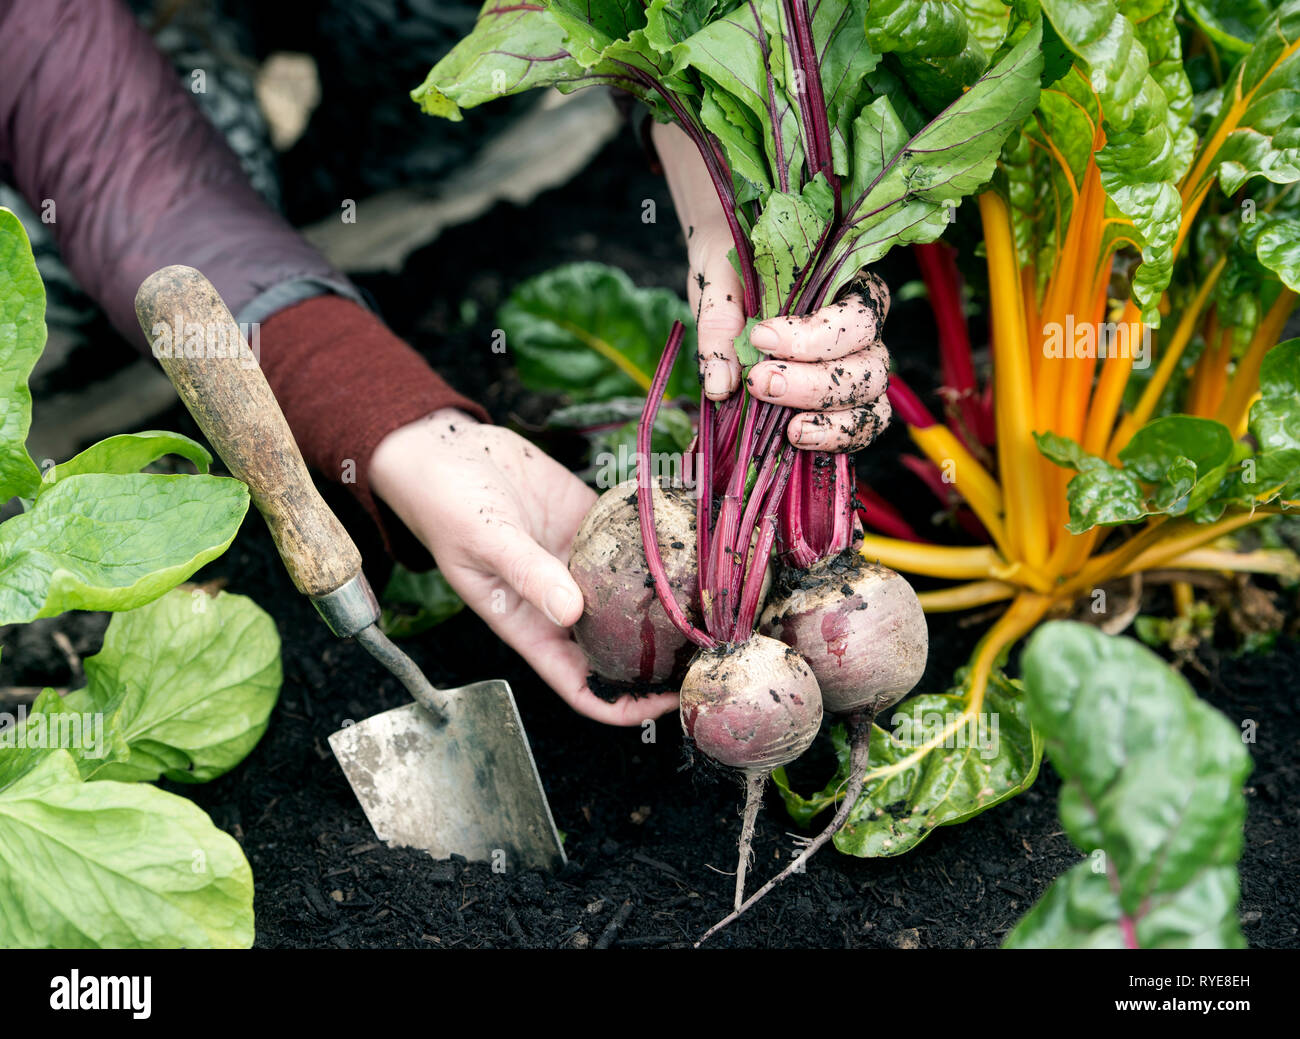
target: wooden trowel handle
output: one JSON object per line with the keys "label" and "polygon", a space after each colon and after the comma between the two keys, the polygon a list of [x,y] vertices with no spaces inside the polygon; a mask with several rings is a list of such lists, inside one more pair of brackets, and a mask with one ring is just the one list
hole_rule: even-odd
{"label": "wooden trowel handle", "polygon": [[330,594],[361,572],[361,555],[347,532],[317,492],[286,421],[256,360],[219,293],[198,269],[176,265],[154,272],[140,287],[135,302],[137,317],[154,353],[188,409],[231,473],[248,485],[253,500],[270,529],[282,559],[297,589],[314,598]]}

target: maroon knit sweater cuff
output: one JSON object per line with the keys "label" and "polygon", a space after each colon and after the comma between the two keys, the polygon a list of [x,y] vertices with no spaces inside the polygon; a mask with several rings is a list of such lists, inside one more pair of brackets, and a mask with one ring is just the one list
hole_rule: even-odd
{"label": "maroon knit sweater cuff", "polygon": [[261,366],[307,463],[322,475],[349,490],[378,526],[388,552],[412,568],[428,568],[432,560],[406,528],[372,493],[368,472],[375,449],[388,433],[446,407],[461,409],[482,422],[491,421],[486,411],[451,388],[413,349],[393,334],[378,317],[349,299],[322,294],[274,313],[260,328]]}

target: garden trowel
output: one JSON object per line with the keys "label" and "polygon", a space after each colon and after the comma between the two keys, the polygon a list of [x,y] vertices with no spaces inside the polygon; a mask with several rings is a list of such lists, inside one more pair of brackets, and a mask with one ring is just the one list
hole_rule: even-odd
{"label": "garden trowel", "polygon": [[512,868],[559,868],[565,856],[510,687],[498,679],[445,690],[432,687],[417,665],[380,631],[378,602],[363,574],[359,550],[314,487],[297,446],[255,356],[218,292],[197,269],[172,265],[149,276],[136,295],[136,314],[154,353],[200,428],[234,476],[246,483],[296,587],[309,597],[335,635],[355,638],[401,681],[416,702],[383,712],[333,733],[328,740],[378,837],[393,846],[416,846],[441,859],[456,853],[470,860],[499,862]]}

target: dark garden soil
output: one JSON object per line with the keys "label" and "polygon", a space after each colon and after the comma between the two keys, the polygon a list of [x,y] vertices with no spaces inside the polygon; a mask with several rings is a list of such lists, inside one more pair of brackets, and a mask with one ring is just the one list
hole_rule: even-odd
{"label": "dark garden soil", "polygon": [[[225,577],[228,590],[249,595],[275,616],[283,639],[285,685],[268,734],[239,770],[205,787],[184,789],[242,843],[257,879],[257,943],[262,946],[413,947],[656,947],[689,944],[728,909],[739,821],[739,785],[687,767],[675,715],[662,719],[651,743],[640,730],[603,727],[576,716],[467,612],[405,645],[435,683],[451,685],[497,676],[512,683],[570,860],[561,874],[493,872],[489,865],[434,861],[422,853],[379,845],[325,743],[340,724],[403,703],[405,693],[358,646],[335,642],[283,573],[260,518],[252,515],[229,553],[197,578]],[[586,176],[522,210],[506,205],[413,258],[403,276],[366,281],[389,320],[462,388],[486,403],[500,422],[536,423],[545,410],[512,382],[506,358],[489,350],[492,311],[518,279],[573,259],[598,259],[624,267],[639,283],[681,286],[686,273],[667,193],[626,140],[612,145]],[[961,826],[939,830],[912,852],[896,859],[856,860],[830,850],[713,942],[720,947],[993,947],[1057,876],[1080,860],[1055,815],[1059,781],[1047,764],[1033,789]],[[1300,669],[1300,643],[1284,639],[1271,654],[1236,658],[1208,647],[1198,656],[1209,676],[1187,671],[1199,693],[1234,721],[1258,721],[1241,878],[1244,931],[1253,946],[1300,945],[1300,765],[1300,721],[1294,676]],[[919,691],[942,690],[971,649],[979,629],[941,616],[932,620],[930,664]],[[920,302],[897,305],[887,339],[905,369],[923,386],[933,347]],[[759,822],[753,886],[789,860],[792,824],[773,793]],[[792,775],[800,789],[819,788],[831,770],[824,738]],[[918,484],[895,474],[890,494],[910,495],[908,511],[923,518],[929,507]],[[364,547],[372,580],[382,586],[384,561],[370,541]],[[891,431],[873,458],[885,459],[904,443]],[[902,263],[885,273],[893,287],[916,275]],[[645,198],[657,200],[658,224],[640,222]],[[164,428],[194,429],[179,410]]]}

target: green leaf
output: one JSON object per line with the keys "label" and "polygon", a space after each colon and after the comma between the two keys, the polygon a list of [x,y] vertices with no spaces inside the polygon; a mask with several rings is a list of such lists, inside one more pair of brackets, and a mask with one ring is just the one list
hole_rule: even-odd
{"label": "green leaf", "polygon": [[1237,895],[1236,864],[1241,852],[1245,807],[1242,786],[1251,764],[1239,733],[1228,720],[1195,697],[1187,683],[1158,656],[1131,639],[1105,635],[1093,627],[1071,622],[1052,622],[1039,627],[1021,656],[1029,714],[1063,783],[1059,812],[1066,833],[1090,858],[1054,883],[1048,894],[1009,934],[1005,947],[1241,947],[1245,944],[1234,915]]}
{"label": "green leaf", "polygon": [[1057,465],[1081,471],[1105,464],[1103,459],[1087,453],[1076,441],[1049,431],[1044,433],[1035,433],[1034,437],[1041,453]]}
{"label": "green leaf", "polygon": [[589,69],[571,55],[565,45],[565,31],[540,4],[519,4],[509,0],[487,0],[480,12],[473,32],[457,44],[429,73],[424,83],[412,91],[410,96],[428,114],[459,122],[463,117],[461,109],[538,87],[604,82],[615,83],[636,93],[640,88],[624,74],[612,69]]}
{"label": "green leaf", "polygon": [[753,248],[754,268],[758,275],[762,301],[760,314],[764,317],[776,317],[793,294],[800,278],[825,233],[833,213],[833,195],[824,177],[820,174],[797,195],[773,191],[769,196],[750,236]]}
{"label": "green leaf", "polygon": [[757,120],[770,182],[783,193],[797,192],[802,185],[803,143],[797,99],[786,84],[787,70],[784,41],[781,34],[782,18],[778,0],[754,0],[703,27],[675,48],[685,64],[703,76],[705,86],[721,88]]}
{"label": "green leaf", "polygon": [[[993,172],[998,153],[1010,132],[1022,122],[1037,102],[1042,61],[1039,22],[1021,38],[1020,42],[958,99],[911,138],[845,208],[845,229],[830,257],[835,271],[824,298],[829,299],[863,267],[884,255],[894,244],[933,241],[947,228],[951,206],[984,185]],[[883,142],[897,141],[896,127],[889,126],[884,133],[872,124],[868,153],[874,167]],[[882,107],[875,116],[883,127],[889,120]]]}
{"label": "green leaf", "polygon": [[[819,71],[832,145],[833,169],[840,177],[850,173],[853,144],[853,122],[864,100],[872,95],[867,80],[879,65],[881,54],[869,41],[869,15],[878,6],[865,0],[819,0],[812,8],[812,33],[819,59]],[[868,23],[868,34],[863,32],[863,25]]]}
{"label": "green leaf", "polygon": [[518,285],[496,317],[525,387],[535,392],[560,392],[576,403],[646,392],[674,321],[681,321],[688,330],[666,392],[670,398],[698,398],[694,334],[689,306],[670,290],[636,287],[623,271],[597,263],[575,263],[553,269]]}
{"label": "green leaf", "polygon": [[1111,525],[1136,521],[1149,514],[1145,494],[1135,472],[1113,466],[1100,457],[1086,453],[1079,444],[1070,439],[1051,432],[1034,434],[1041,453],[1055,464],[1077,470],[1079,474],[1070,481],[1067,488],[1070,520],[1066,527],[1073,533],[1081,533],[1096,525]]}
{"label": "green leaf", "polygon": [[67,477],[39,496],[31,510],[0,524],[0,624],[24,622],[74,609],[127,610],[150,602],[193,574],[199,567],[222,553],[233,540],[249,504],[247,488],[229,477],[138,475],[83,475]]}
{"label": "green leaf", "polygon": [[0,791],[0,915],[0,946],[12,948],[208,948],[248,948],[254,938],[252,871],[237,843],[190,801],[147,785],[112,782],[81,783],[75,762],[66,751],[52,751],[36,767]]}
{"label": "green leaf", "polygon": [[1264,356],[1260,373],[1260,397],[1251,408],[1248,429],[1258,445],[1254,471],[1247,487],[1253,497],[1270,498],[1269,489],[1276,488],[1283,498],[1292,499],[1300,492],[1300,339],[1290,339],[1277,345]]}
{"label": "green leaf", "polygon": [[[1027,789],[1035,781],[1042,753],[1042,742],[1029,726],[1020,687],[996,672],[990,680],[980,720],[957,729],[947,741],[881,781],[872,781],[870,771],[863,794],[834,842],[840,851],[860,857],[894,856],[909,851],[939,826],[957,825]],[[948,694],[916,696],[897,706],[891,718],[892,734],[873,726],[869,761],[873,770],[896,766],[963,712],[965,701],[959,673],[957,690]],[[818,812],[832,806],[847,777],[849,749],[842,724],[832,728],[832,740],[840,767],[823,791],[806,800],[790,789],[783,769],[772,774],[793,819],[806,826]]]}
{"label": "green leaf", "polygon": [[1120,469],[1103,462],[1101,466],[1088,468],[1072,478],[1068,485],[1069,521],[1066,528],[1072,533],[1082,533],[1097,525],[1113,525],[1135,522],[1150,514],[1146,495],[1136,474],[1126,469]]}
{"label": "green leaf", "polygon": [[51,749],[66,750],[77,763],[82,778],[87,778],[114,762],[124,762],[130,757],[130,748],[116,724],[112,712],[100,710],[93,704],[75,699],[77,694],[62,695],[47,687],[31,706],[23,723],[0,732],[0,766],[7,758],[12,772],[6,776],[4,767],[0,767],[0,789],[38,764]]}
{"label": "green leaf", "polygon": [[867,36],[874,48],[887,54],[910,90],[931,113],[936,112],[956,99],[987,67],[989,53],[971,35],[967,19],[961,5],[943,0],[875,0],[869,6],[866,23]]}
{"label": "green leaf", "polygon": [[1291,183],[1300,179],[1300,110],[1294,102],[1300,80],[1300,0],[1288,0],[1258,32],[1257,41],[1236,67],[1224,86],[1217,116],[1208,129],[1202,149],[1192,173],[1189,198],[1208,190],[1208,182],[1216,177],[1224,194],[1232,195],[1248,180],[1259,175],[1275,183]]}
{"label": "green leaf", "polygon": [[985,54],[991,57],[997,52],[1008,32],[1010,17],[1010,6],[1002,0],[953,0],[955,6],[961,9],[971,37],[978,42]]}
{"label": "green leaf", "polygon": [[15,496],[33,498],[40,481],[40,472],[25,447],[31,419],[31,399],[27,378],[45,346],[45,293],[25,231],[15,215],[7,209],[0,208],[0,504]]}
{"label": "green leaf", "polygon": [[[1173,252],[1181,217],[1181,203],[1175,183],[1185,167],[1191,141],[1183,134],[1181,150],[1170,130],[1180,132],[1191,112],[1180,83],[1176,107],[1183,115],[1170,119],[1168,99],[1160,83],[1151,75],[1149,56],[1133,25],[1112,0],[1040,0],[1043,12],[1075,59],[1074,69],[1066,78],[1076,90],[1081,85],[1099,104],[1107,143],[1095,154],[1102,185],[1118,213],[1132,224],[1122,232],[1141,249],[1143,262],[1135,272],[1132,285],[1133,299],[1142,307],[1144,320],[1154,326],[1160,323],[1156,305],[1172,274]],[[1165,82],[1173,82],[1174,76],[1166,71]],[[1167,41],[1167,33],[1155,35]]]}
{"label": "green leaf", "polygon": [[[1041,452],[1056,464],[1079,471],[1067,486],[1071,533],[1081,533],[1095,526],[1135,522],[1151,514],[1182,515],[1200,510],[1223,487],[1230,466],[1235,460],[1235,443],[1226,427],[1212,420],[1182,415],[1159,417],[1137,432],[1119,454],[1124,468],[1114,466],[1099,457],[1085,453],[1077,443],[1052,433],[1034,434]],[[1215,517],[1197,514],[1198,521]]]}
{"label": "green leaf", "polygon": [[162,776],[178,782],[207,782],[227,772],[244,760],[265,731],[281,685],[280,641],[273,619],[248,598],[223,592],[212,598],[200,589],[176,589],[149,605],[113,616],[100,651],[84,661],[88,686],[63,698],[62,711],[105,715],[130,749],[127,761],[82,762],[83,775],[97,780],[152,781]]}
{"label": "green leaf", "polygon": [[1256,240],[1256,254],[1260,263],[1278,277],[1287,288],[1294,292],[1300,292],[1300,219],[1275,219],[1264,222]]}
{"label": "green leaf", "polygon": [[1184,415],[1172,415],[1154,420],[1137,432],[1118,454],[1126,469],[1131,470],[1146,483],[1157,485],[1156,510],[1173,516],[1193,511],[1209,499],[1222,482],[1233,456],[1234,442],[1228,429],[1216,421]]}
{"label": "green leaf", "polygon": [[882,95],[863,108],[853,123],[853,174],[849,186],[849,197],[862,197],[880,180],[888,167],[907,145],[909,136],[889,97]]}
{"label": "green leaf", "polygon": [[1182,0],[1182,7],[1211,40],[1228,52],[1242,54],[1249,51],[1277,6],[1276,0]]}
{"label": "green leaf", "polygon": [[44,492],[60,480],[73,475],[90,474],[129,474],[138,472],[166,455],[177,455],[190,461],[200,473],[207,473],[212,459],[210,454],[201,444],[180,434],[160,431],[145,431],[138,433],[113,436],[101,441],[70,459],[45,471],[39,491]]}
{"label": "green leaf", "polygon": [[414,636],[430,629],[460,612],[465,604],[437,569],[416,573],[396,563],[381,597],[383,609],[379,625],[386,635],[398,639]]}

